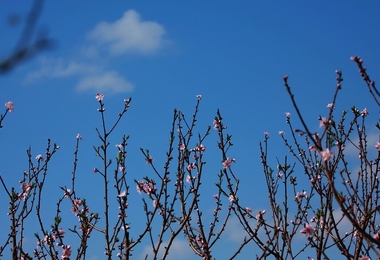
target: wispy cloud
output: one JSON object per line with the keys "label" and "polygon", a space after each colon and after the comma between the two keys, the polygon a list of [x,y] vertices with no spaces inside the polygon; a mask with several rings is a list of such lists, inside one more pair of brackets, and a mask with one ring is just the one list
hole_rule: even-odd
{"label": "wispy cloud", "polygon": [[[170,248],[170,250],[167,259],[180,259],[187,260],[194,259],[195,255],[195,254],[189,246],[187,241],[182,239],[177,239],[175,240],[174,240]],[[152,248],[150,245],[146,245],[148,246],[145,246],[138,259],[144,259],[148,254],[148,259],[152,258]],[[163,253],[162,247],[159,253],[160,257]],[[166,241],[165,244],[167,243]]]}
{"label": "wispy cloud", "polygon": [[59,78],[72,76],[77,75],[82,75],[94,73],[98,72],[101,68],[99,66],[92,64],[75,60],[65,60],[61,58],[53,59],[44,57],[39,59],[39,70],[35,71],[28,74],[26,80],[28,82],[32,82],[39,79],[43,77],[50,78]]}
{"label": "wispy cloud", "polygon": [[129,92],[133,90],[134,86],[115,71],[106,71],[101,74],[84,76],[80,81],[77,86],[77,90],[81,91],[84,90],[96,90],[96,92],[101,92],[106,89],[112,93]]}
{"label": "wispy cloud", "polygon": [[157,23],[152,21],[142,21],[139,14],[133,10],[127,10],[122,17],[122,18],[112,23],[102,22],[97,25],[89,35],[89,38],[101,46],[105,47],[111,54],[122,54],[130,52],[135,52],[147,54],[154,52],[163,46],[164,42],[164,37],[165,31],[164,27]]}
{"label": "wispy cloud", "polygon": [[128,92],[132,91],[134,88],[133,84],[112,67],[112,60],[123,55],[134,54],[142,54],[144,55],[153,54],[163,47],[165,31],[164,27],[158,23],[153,21],[143,21],[135,10],[127,10],[121,18],[113,22],[99,22],[88,34],[86,41],[80,44],[78,53],[70,58],[39,58],[39,69],[29,73],[26,77],[25,81],[28,85],[44,78],[55,78],[78,77],[78,82],[75,86],[76,90],[81,91],[107,92],[109,94]]}

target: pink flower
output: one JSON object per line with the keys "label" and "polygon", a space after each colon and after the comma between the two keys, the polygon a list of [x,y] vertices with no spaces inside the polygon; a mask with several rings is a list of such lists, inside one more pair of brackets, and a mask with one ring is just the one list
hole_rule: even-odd
{"label": "pink flower", "polygon": [[229,199],[230,202],[234,202],[235,200],[235,199],[234,195],[231,194],[228,199]]}
{"label": "pink flower", "polygon": [[21,187],[23,191],[22,193],[18,194],[18,198],[19,200],[23,199],[25,202],[25,200],[28,196],[32,187],[32,184],[28,183],[22,183]]}
{"label": "pink flower", "polygon": [[380,142],[378,142],[375,144],[375,148],[379,151],[380,151]]}
{"label": "pink flower", "polygon": [[199,95],[196,96],[198,100],[201,100],[202,96],[202,95],[197,94]]}
{"label": "pink flower", "polygon": [[327,106],[327,108],[332,109],[334,108],[334,104],[333,103],[329,103]]}
{"label": "pink flower", "polygon": [[81,135],[78,133],[76,137],[76,139],[81,140],[83,139]]}
{"label": "pink flower", "polygon": [[308,237],[313,236],[314,234],[314,229],[310,224],[306,224],[302,230],[301,229],[300,233],[304,234]]}
{"label": "pink flower", "polygon": [[192,163],[188,165],[187,169],[190,171],[196,168],[196,167],[195,163]]}
{"label": "pink flower", "polygon": [[128,108],[131,101],[131,98],[127,98],[129,99],[124,99],[125,104],[126,108],[127,106]]}
{"label": "pink flower", "polygon": [[146,160],[146,164],[152,164],[153,160],[152,156],[149,155],[145,160]]}
{"label": "pink flower", "polygon": [[82,205],[82,203],[83,205],[82,200],[78,199],[75,199],[74,202],[74,204],[78,207]]}
{"label": "pink flower", "polygon": [[206,148],[203,144],[199,144],[201,145],[195,147],[195,151],[197,151],[204,152]]}
{"label": "pink flower", "polygon": [[278,132],[280,136],[283,136],[284,132],[284,130],[283,132],[282,130]]}
{"label": "pink flower", "polygon": [[363,256],[359,259],[362,260],[371,260],[370,257],[369,257],[365,255],[361,255]]}
{"label": "pink flower", "polygon": [[368,115],[369,113],[367,109],[365,107],[361,113],[361,116],[364,117]]}
{"label": "pink flower", "polygon": [[182,151],[186,149],[186,148],[185,144],[181,144],[180,147],[181,152]]}
{"label": "pink flower", "polygon": [[235,159],[234,158],[230,159],[232,158],[227,158],[222,164],[224,169],[229,168],[231,166],[232,162],[235,162]]}
{"label": "pink flower", "polygon": [[219,129],[221,125],[221,121],[219,119],[215,118],[213,121],[214,129],[217,130]]}
{"label": "pink flower", "polygon": [[323,161],[328,161],[333,157],[334,153],[329,150],[329,148],[326,148],[326,150],[320,152],[320,153],[322,157]]}
{"label": "pink flower", "polygon": [[121,192],[119,195],[117,195],[118,198],[122,198],[126,197],[126,191]]}
{"label": "pink flower", "polygon": [[297,200],[301,200],[303,198],[307,198],[307,192],[305,191],[301,192],[297,192],[295,199]]}
{"label": "pink flower", "polygon": [[37,155],[35,159],[38,161],[44,161],[44,159],[42,155],[40,154],[38,155]]}
{"label": "pink flower", "polygon": [[99,102],[103,100],[104,96],[102,93],[97,93],[97,95],[95,97],[97,100]]}
{"label": "pink flower", "polygon": [[291,113],[290,112],[286,112],[285,114],[288,120],[291,116]]}
{"label": "pink flower", "polygon": [[145,181],[140,180],[138,183],[138,185],[136,187],[137,192],[141,195],[142,190],[142,186],[144,182]]}
{"label": "pink flower", "polygon": [[314,151],[318,150],[316,149],[318,148],[314,145],[310,146],[309,145],[309,150]]}
{"label": "pink flower", "polygon": [[70,196],[71,194],[71,190],[70,189],[66,189],[64,192],[64,197],[66,197],[66,198]]}
{"label": "pink flower", "polygon": [[266,132],[265,130],[264,135],[265,139],[268,139],[269,137],[269,132]]}
{"label": "pink flower", "polygon": [[62,228],[60,229],[59,230],[59,234],[62,238],[64,236],[65,232]]}
{"label": "pink flower", "polygon": [[72,251],[71,250],[71,246],[69,245],[65,246],[62,246],[63,250],[62,252],[61,259],[69,259],[71,255]]}
{"label": "pink flower", "polygon": [[14,103],[10,101],[9,101],[5,103],[5,107],[10,111],[8,112],[13,112],[14,110]]}
{"label": "pink flower", "polygon": [[260,210],[256,216],[256,220],[259,222],[261,222],[263,220],[263,216],[266,212],[266,210],[262,210],[261,212]]}
{"label": "pink flower", "polygon": [[252,209],[250,207],[246,207],[246,212],[248,213],[252,213]]}
{"label": "pink flower", "polygon": [[326,127],[328,124],[328,120],[326,118],[322,117],[320,120],[319,128],[320,127]]}
{"label": "pink flower", "polygon": [[155,187],[153,182],[149,181],[150,182],[146,182],[142,180],[140,180],[137,185],[136,189],[139,194],[143,191],[148,195],[150,195],[156,191],[156,187]]}
{"label": "pink flower", "polygon": [[191,178],[190,175],[187,175],[186,180],[187,183],[190,183],[191,182]]}

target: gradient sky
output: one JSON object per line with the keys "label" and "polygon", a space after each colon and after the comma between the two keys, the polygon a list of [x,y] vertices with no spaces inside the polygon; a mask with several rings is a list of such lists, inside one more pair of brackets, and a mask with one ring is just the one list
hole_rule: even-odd
{"label": "gradient sky", "polygon": [[[131,108],[114,136],[116,145],[123,134],[130,134],[128,172],[138,179],[152,173],[138,148],[149,148],[157,165],[163,165],[168,141],[173,108],[178,108],[191,117],[198,93],[202,96],[197,130],[204,132],[219,108],[235,144],[229,154],[237,160],[234,169],[241,180],[242,200],[255,211],[265,208],[266,199],[258,145],[265,130],[271,134],[272,158],[274,162],[286,154],[277,131],[286,129],[285,112],[295,113],[282,82],[283,75],[289,75],[289,82],[308,123],[318,131],[318,116],[328,114],[327,104],[331,102],[335,86],[335,69],[343,71],[343,89],[338,99],[337,110],[349,109],[355,104],[359,109],[368,108],[373,121],[378,120],[378,111],[357,72],[357,67],[349,58],[354,55],[362,57],[370,75],[376,80],[380,67],[380,2],[375,1],[132,1],[46,1],[36,32],[46,34],[54,41],[54,48],[40,53],[18,66],[9,73],[0,75],[0,102],[14,101],[16,110],[7,116],[0,133],[1,150],[0,173],[6,181],[18,187],[18,181],[27,165],[26,149],[31,145],[33,154],[43,153],[47,137],[62,147],[50,167],[49,186],[46,190],[47,201],[53,205],[45,210],[54,214],[55,203],[62,193],[58,186],[70,185],[76,134],[80,133],[84,137],[80,150],[78,180],[83,186],[83,194],[96,204],[98,197],[97,184],[100,180],[91,170],[101,163],[94,155],[92,145],[97,144],[95,128],[101,125],[94,94],[104,92],[108,116],[112,121],[123,106],[123,98],[133,97]],[[13,1],[0,1],[0,60],[11,53],[18,39],[30,5]],[[210,174],[204,193],[211,197],[215,192],[216,175],[220,168],[220,159],[216,149],[210,153],[208,165]],[[214,252],[216,259],[222,259],[236,248],[233,224],[221,245],[225,245]],[[177,244],[170,259],[177,259],[179,253],[185,259],[194,259],[184,240]],[[254,255],[253,246],[248,246],[238,260]],[[211,148],[217,142],[214,131],[205,145]],[[102,259],[102,253],[91,248],[91,259]],[[20,17],[19,25],[10,26],[9,17]],[[1,211],[0,222],[7,221],[6,211]],[[0,208],[7,208],[7,200],[0,200]],[[136,202],[140,203],[140,198],[136,195]],[[305,252],[305,258],[313,252]]]}

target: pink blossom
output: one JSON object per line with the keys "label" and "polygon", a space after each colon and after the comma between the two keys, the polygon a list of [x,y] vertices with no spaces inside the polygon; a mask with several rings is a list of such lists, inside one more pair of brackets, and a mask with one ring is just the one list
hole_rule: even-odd
{"label": "pink blossom", "polygon": [[146,157],[146,158],[145,161],[146,159],[146,164],[152,164],[153,160],[152,156],[148,155],[150,156]]}
{"label": "pink blossom", "polygon": [[196,96],[198,100],[201,100],[202,96],[202,95],[197,94],[199,95]]}
{"label": "pink blossom", "polygon": [[326,150],[320,152],[320,153],[322,157],[323,161],[328,161],[333,157],[334,153],[329,150],[329,148],[326,148]]}
{"label": "pink blossom", "polygon": [[367,108],[364,108],[361,112],[361,116],[364,117],[368,115],[369,114],[369,110],[368,112]]}
{"label": "pink blossom", "polygon": [[9,101],[5,103],[5,107],[10,111],[8,112],[13,112],[14,110],[14,103],[10,101]]}
{"label": "pink blossom", "polygon": [[82,200],[78,199],[75,199],[74,202],[75,206],[79,207],[80,206],[83,204]]}
{"label": "pink blossom", "polygon": [[152,181],[146,182],[142,180],[140,180],[136,188],[137,192],[141,194],[142,190],[143,191],[148,195],[150,195],[156,191],[156,187],[155,187],[153,182]]}
{"label": "pink blossom", "polygon": [[284,130],[283,132],[282,130],[277,133],[281,136],[285,135],[284,134]]}
{"label": "pink blossom", "polygon": [[97,100],[99,102],[103,100],[104,96],[102,93],[97,93],[97,95],[95,97]]}
{"label": "pink blossom", "polygon": [[81,135],[78,133],[76,137],[76,139],[81,140],[83,139]]}
{"label": "pink blossom", "polygon": [[190,183],[191,182],[191,178],[190,175],[187,175],[186,180],[187,183]]}
{"label": "pink blossom", "polygon": [[228,198],[230,202],[234,202],[235,200],[234,194],[233,196],[232,194],[228,196],[230,197]]}
{"label": "pink blossom", "polygon": [[130,105],[131,98],[127,98],[129,99],[124,99],[125,105],[127,107],[129,107],[129,103]]}
{"label": "pink blossom", "polygon": [[327,106],[327,108],[332,109],[334,108],[334,104],[333,103],[329,103]]}
{"label": "pink blossom", "polygon": [[314,151],[318,150],[316,149],[318,148],[314,145],[310,146],[309,145],[309,150]]}
{"label": "pink blossom", "polygon": [[378,142],[375,144],[375,148],[379,151],[380,151],[380,142]]}
{"label": "pink blossom", "polygon": [[359,259],[362,260],[371,260],[370,257],[369,257],[365,255],[361,255],[363,256]]}
{"label": "pink blossom", "polygon": [[64,192],[64,197],[66,197],[66,198],[70,196],[71,194],[71,190],[70,189],[66,189]]}
{"label": "pink blossom", "polygon": [[303,229],[301,229],[300,233],[304,234],[308,237],[313,236],[314,234],[314,229],[310,224],[306,224]]}
{"label": "pink blossom", "polygon": [[328,124],[328,120],[326,118],[322,117],[320,120],[319,128],[320,127],[326,127]]}
{"label": "pink blossom", "polygon": [[62,246],[63,251],[62,252],[61,259],[69,259],[71,255],[72,251],[71,250],[71,246],[69,245],[65,246]]}
{"label": "pink blossom", "polygon": [[219,129],[221,125],[221,121],[219,119],[215,118],[213,121],[214,129],[217,130]]}
{"label": "pink blossom", "polygon": [[264,134],[265,139],[268,139],[269,137],[269,132],[265,131]]}
{"label": "pink blossom", "polygon": [[266,212],[266,210],[262,210],[261,212],[260,210],[256,216],[256,220],[259,222],[261,222],[263,220],[263,216]]}
{"label": "pink blossom", "polygon": [[228,158],[223,162],[222,163],[224,169],[225,169],[230,167],[233,161],[234,163],[235,161],[235,159],[234,158],[230,159],[232,158]]}
{"label": "pink blossom", "polygon": [[62,229],[58,229],[60,230],[58,231],[60,236],[63,237],[65,233],[65,231],[61,228]]}
{"label": "pink blossom", "polygon": [[217,199],[218,198],[218,194],[214,194],[213,197],[213,198]]}
{"label": "pink blossom", "polygon": [[185,144],[181,144],[180,147],[181,152],[182,151],[186,149],[186,148]]}
{"label": "pink blossom", "polygon": [[142,186],[144,183],[144,181],[140,180],[138,183],[138,186],[137,184],[136,188],[137,191],[140,195],[142,191]]}
{"label": "pink blossom", "polygon": [[291,113],[290,112],[286,112],[285,114],[288,120],[291,116]]}
{"label": "pink blossom", "polygon": [[246,212],[248,213],[252,213],[252,209],[250,207],[246,207]]}
{"label": "pink blossom", "polygon": [[196,164],[194,163],[192,163],[188,165],[187,168],[189,171],[190,171],[196,168]]}
{"label": "pink blossom", "polygon": [[93,170],[94,173],[96,173],[100,171],[95,167]]}
{"label": "pink blossom", "polygon": [[23,199],[25,202],[25,200],[28,196],[32,187],[32,184],[28,183],[22,183],[21,187],[23,191],[22,193],[18,194],[18,198],[19,200]]}
{"label": "pink blossom", "polygon": [[378,241],[380,240],[380,236],[379,233],[375,233],[377,234],[374,234],[373,238]]}
{"label": "pink blossom", "polygon": [[42,155],[40,154],[38,155],[37,155],[35,159],[38,161],[44,161],[44,159]]}
{"label": "pink blossom", "polygon": [[307,198],[307,192],[305,191],[301,192],[297,192],[296,196],[295,197],[296,200],[301,200],[303,198]]}
{"label": "pink blossom", "polygon": [[201,145],[195,147],[195,151],[197,151],[204,152],[206,148],[203,144],[199,144]]}
{"label": "pink blossom", "polygon": [[121,192],[119,195],[117,195],[118,198],[122,198],[126,197],[126,191]]}

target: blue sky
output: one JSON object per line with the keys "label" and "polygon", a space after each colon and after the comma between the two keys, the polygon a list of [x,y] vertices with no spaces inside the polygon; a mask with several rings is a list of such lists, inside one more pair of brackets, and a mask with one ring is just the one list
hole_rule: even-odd
{"label": "blue sky", "polygon": [[[185,2],[101,1],[71,1],[46,2],[37,28],[55,41],[55,48],[38,54],[6,74],[0,75],[1,102],[12,100],[15,104],[15,111],[7,116],[0,134],[1,146],[0,174],[9,182],[17,186],[18,177],[27,166],[25,150],[31,145],[34,154],[43,153],[47,137],[62,146],[51,167],[51,184],[46,192],[53,205],[61,193],[58,187],[70,183],[75,136],[79,133],[83,136],[80,153],[79,179],[83,184],[83,193],[96,200],[96,178],[91,170],[100,163],[94,155],[92,145],[97,143],[95,128],[101,126],[95,96],[98,91],[104,93],[108,116],[112,121],[122,107],[124,98],[133,97],[131,108],[114,137],[116,145],[123,134],[129,134],[129,173],[138,179],[150,173],[139,150],[140,147],[149,148],[157,164],[164,163],[173,109],[178,108],[191,117],[197,94],[202,94],[198,129],[202,133],[212,122],[216,109],[220,109],[234,143],[231,155],[237,159],[234,168],[242,180],[243,200],[254,209],[266,208],[258,145],[265,131],[270,132],[274,158],[282,158],[286,151],[281,145],[277,132],[283,129],[286,134],[285,111],[295,115],[281,78],[287,74],[299,105],[306,115],[307,122],[318,129],[317,117],[328,113],[326,105],[331,102],[335,86],[335,69],[343,70],[344,82],[337,109],[349,109],[355,104],[360,110],[367,106],[375,122],[378,111],[359,76],[356,65],[348,59],[356,54],[363,58],[370,74],[375,80],[380,68],[379,1],[237,1],[189,1]],[[6,20],[11,14],[19,15],[22,23],[30,5],[3,1],[0,13],[0,58],[6,57],[12,50],[22,29],[22,25],[10,27]],[[215,192],[213,175],[219,171],[220,163],[218,154],[209,153],[210,185],[204,192],[211,195]],[[216,142],[216,133],[212,134],[207,145],[211,148]],[[0,208],[6,208],[6,201],[0,201]],[[258,202],[255,198],[259,193],[263,200]],[[251,253],[246,249],[241,259]],[[5,222],[6,216],[2,213],[0,220]],[[216,253],[217,259],[223,259]]]}

